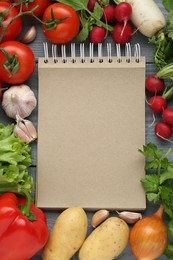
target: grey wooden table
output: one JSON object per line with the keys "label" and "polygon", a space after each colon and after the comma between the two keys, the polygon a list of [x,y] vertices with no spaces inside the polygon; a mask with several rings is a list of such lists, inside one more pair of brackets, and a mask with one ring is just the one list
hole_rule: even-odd
{"label": "grey wooden table", "polygon": [[[33,51],[35,55],[36,59],[36,68],[34,73],[30,79],[26,82],[33,90],[37,98],[38,95],[38,70],[37,63],[38,57],[44,57],[43,46],[43,42],[47,41],[44,37],[40,27],[40,24],[36,22],[30,18],[25,21],[25,28],[29,27],[33,23],[35,23],[38,31],[36,40],[28,45]],[[135,43],[139,43],[141,47],[141,55],[146,56],[146,75],[156,72],[156,69],[153,62],[153,55],[154,47],[149,44],[148,39],[140,34],[138,31],[133,37],[131,41],[132,47]],[[170,143],[160,140],[155,136],[154,132],[153,127],[149,127],[153,119],[150,110],[146,104],[146,116],[145,120],[146,124],[146,143],[151,142],[157,144],[159,148],[161,148],[166,151],[170,147]],[[36,165],[37,155],[37,140],[31,144],[32,148],[32,158],[33,156],[32,165],[30,168],[30,172],[33,176],[35,180],[35,178],[37,163]],[[47,218],[47,221],[50,231],[56,219],[61,212],[57,210],[52,211],[44,210]],[[121,255],[117,259],[129,260],[134,259],[131,252],[129,245],[128,245]],[[158,204],[147,203],[147,208],[143,215],[144,216],[150,215],[154,213],[158,208]],[[15,122],[7,117],[0,106],[0,121],[5,124]],[[37,107],[32,113],[29,118],[37,127],[37,115],[38,109],[37,111]],[[93,212],[87,211],[88,221],[89,222],[88,235],[92,230],[91,224],[91,219]],[[42,259],[40,251],[38,254],[32,257],[32,260],[37,260]],[[156,0],[165,15],[168,16],[162,5],[161,0]],[[108,40],[104,43],[103,48],[105,48],[107,42],[114,44],[110,36]],[[161,260],[168,259],[164,255],[159,258]],[[76,260],[78,259],[77,254],[71,259]],[[117,214],[115,212],[111,212],[112,216]],[[170,106],[173,105],[173,101],[170,101]],[[172,152],[169,156],[171,158],[173,154]]]}

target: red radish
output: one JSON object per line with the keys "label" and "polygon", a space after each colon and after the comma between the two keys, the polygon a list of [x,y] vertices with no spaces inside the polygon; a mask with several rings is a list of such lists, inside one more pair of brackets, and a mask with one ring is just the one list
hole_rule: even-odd
{"label": "red radish", "polygon": [[103,9],[104,10],[104,14],[103,15],[102,20],[106,22],[111,23],[115,21],[114,11],[115,9],[115,5],[113,4],[107,4],[109,5],[105,5]]}
{"label": "red radish", "polygon": [[158,122],[155,127],[155,132],[157,136],[163,139],[169,139],[171,137],[172,133],[172,129],[167,123],[163,122]]}
{"label": "red radish", "polygon": [[130,4],[126,2],[122,2],[120,3],[115,7],[115,11],[114,13],[115,17],[118,22],[122,22],[127,23],[130,18],[130,17],[132,13],[132,8]]}
{"label": "red radish", "polygon": [[114,15],[116,19],[118,22],[122,22],[124,25],[122,31],[124,30],[127,24],[129,19],[130,19],[132,12],[132,8],[130,4],[126,2],[122,2],[118,4],[115,8]]}
{"label": "red radish", "polygon": [[163,112],[162,116],[164,121],[165,122],[171,126],[173,126],[173,108],[167,107]]}
{"label": "red radish", "polygon": [[88,2],[88,6],[87,6],[89,10],[89,11],[93,12],[95,4],[97,1],[98,0],[89,0]]}
{"label": "red radish", "polygon": [[106,34],[106,30],[102,27],[94,26],[91,32],[90,31],[89,39],[90,37],[90,42],[96,44],[101,43],[105,40]]}
{"label": "red radish", "polygon": [[148,102],[150,107],[153,112],[159,113],[163,113],[164,109],[167,107],[167,103],[166,99],[165,99],[161,96],[154,96],[150,98]]}
{"label": "red radish", "polygon": [[130,41],[130,40],[132,36],[132,27],[128,22],[124,28],[124,23],[117,23],[114,27],[112,34],[112,37],[115,43],[118,43],[123,45],[124,44],[125,44]]}
{"label": "red radish", "polygon": [[165,87],[164,81],[163,79],[159,79],[155,74],[153,74],[149,75],[146,79],[146,88],[149,92],[154,93],[159,93],[163,91]]}

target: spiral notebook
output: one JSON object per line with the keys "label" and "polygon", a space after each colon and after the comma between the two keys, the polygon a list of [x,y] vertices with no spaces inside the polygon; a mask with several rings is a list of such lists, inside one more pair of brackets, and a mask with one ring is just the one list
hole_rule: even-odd
{"label": "spiral notebook", "polygon": [[75,56],[74,48],[72,48],[71,57],[67,57],[66,52],[62,45],[62,57],[58,59],[54,47],[50,58],[47,50],[45,49],[45,58],[39,58],[38,69],[39,81],[38,104],[38,146],[36,202],[37,206],[42,208],[59,209],[74,206],[80,206],[86,209],[94,210],[100,208],[125,210],[143,210],[146,206],[145,195],[140,181],[144,174],[144,160],[138,151],[145,143],[145,58],[140,56],[140,50],[139,45],[135,45],[136,49],[132,54],[132,49],[128,44],[126,54],[121,56],[121,47],[117,46],[117,54],[113,56],[110,47],[106,56],[101,56],[102,52],[98,50],[98,57],[93,57],[93,48],[89,51],[89,56],[85,58],[83,46],[80,50],[80,57]]}

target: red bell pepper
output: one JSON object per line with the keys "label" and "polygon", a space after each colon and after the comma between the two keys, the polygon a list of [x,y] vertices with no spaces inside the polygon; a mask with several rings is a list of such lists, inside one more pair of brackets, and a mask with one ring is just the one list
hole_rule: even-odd
{"label": "red bell pepper", "polygon": [[28,198],[21,197],[17,197],[14,193],[9,192],[1,195],[0,198],[0,260],[27,260],[34,256],[37,252],[41,250],[47,241],[48,237],[48,228],[46,222],[46,218],[43,212],[39,209],[35,207],[33,203]]}

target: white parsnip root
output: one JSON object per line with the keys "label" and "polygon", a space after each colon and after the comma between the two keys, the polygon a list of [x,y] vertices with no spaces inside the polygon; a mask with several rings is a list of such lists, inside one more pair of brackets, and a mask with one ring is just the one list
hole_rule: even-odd
{"label": "white parsnip root", "polygon": [[144,35],[148,37],[151,37],[155,35],[165,27],[166,23],[165,17],[164,16],[159,7],[154,0],[124,0],[132,6],[132,14],[130,19],[137,29]]}

